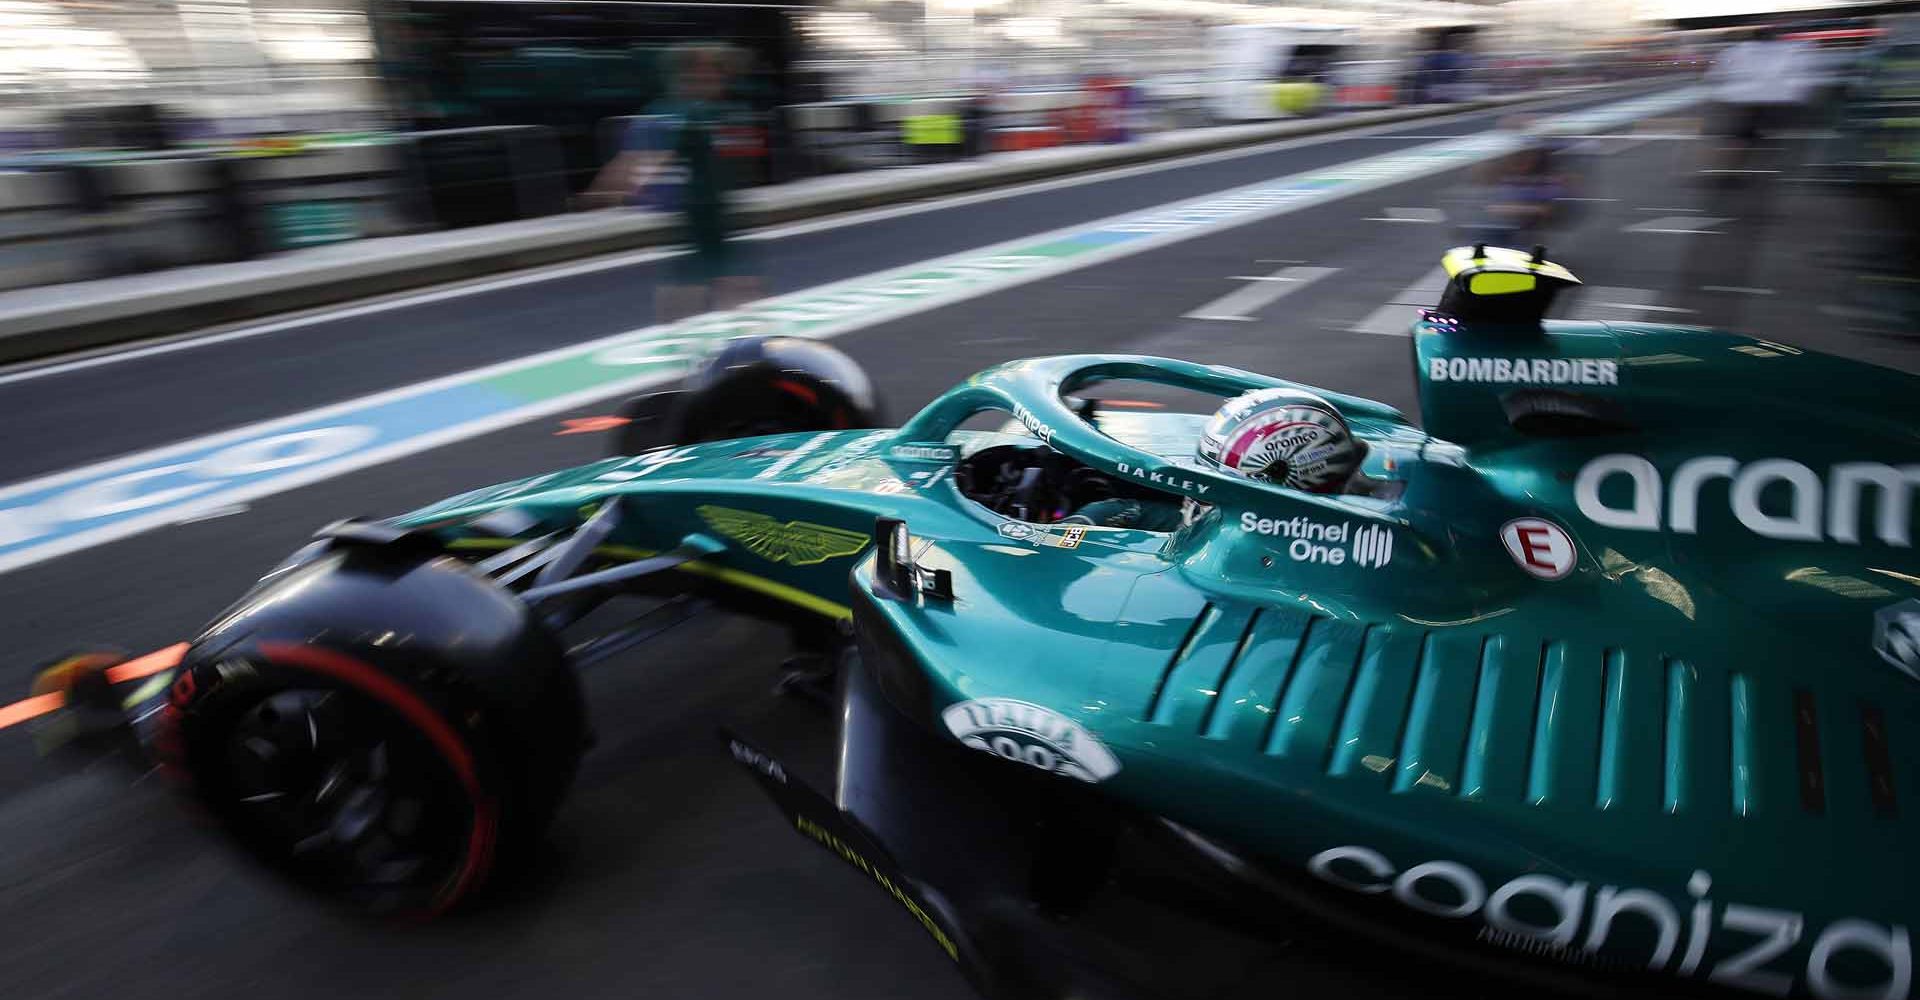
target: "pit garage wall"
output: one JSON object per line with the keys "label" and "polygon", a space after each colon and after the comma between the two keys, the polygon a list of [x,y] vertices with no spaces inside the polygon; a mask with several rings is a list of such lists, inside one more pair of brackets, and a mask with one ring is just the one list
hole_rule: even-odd
{"label": "pit garage wall", "polygon": [[388,121],[363,0],[209,0],[79,4],[40,0],[12,0],[0,5],[0,151],[87,145],[86,126],[106,109],[152,106],[163,107],[172,127],[190,138],[277,131],[314,131],[381,127]]}

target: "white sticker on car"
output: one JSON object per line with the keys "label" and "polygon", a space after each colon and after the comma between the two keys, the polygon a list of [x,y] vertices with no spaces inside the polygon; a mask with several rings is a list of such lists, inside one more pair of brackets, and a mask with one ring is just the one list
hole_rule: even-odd
{"label": "white sticker on car", "polygon": [[1543,580],[1559,580],[1570,574],[1577,563],[1577,551],[1571,538],[1565,530],[1551,521],[1528,517],[1509,521],[1501,529],[1500,538],[1509,555],[1524,572]]}
{"label": "white sticker on car", "polygon": [[1120,771],[1120,764],[1109,749],[1081,724],[1045,706],[1008,698],[988,698],[958,702],[941,713],[947,729],[966,746],[1044,770],[1092,783],[1105,780]]}

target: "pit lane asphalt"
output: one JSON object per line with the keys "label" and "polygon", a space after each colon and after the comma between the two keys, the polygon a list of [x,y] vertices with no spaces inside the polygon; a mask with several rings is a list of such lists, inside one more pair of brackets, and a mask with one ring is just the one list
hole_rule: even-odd
{"label": "pit lane asphalt", "polygon": [[[822,778],[830,720],[804,705],[765,696],[783,647],[778,629],[714,618],[695,622],[586,679],[601,739],[557,825],[543,869],[528,889],[468,917],[425,928],[369,925],[319,908],[240,864],[153,787],[104,761],[36,762],[24,728],[0,733],[0,957],[10,997],[273,997],[962,997],[970,994],[915,923],[839,861],[793,834],[717,747],[714,724],[733,721]],[[1449,224],[1373,221],[1402,206],[1467,215],[1471,198],[1449,174],[1161,248],[844,336],[835,342],[874,372],[898,417],[978,367],[1023,355],[1084,350],[1140,351],[1237,364],[1413,408],[1408,339],[1352,329],[1432,271],[1441,249],[1461,240]],[[1858,207],[1822,187],[1780,187],[1767,200],[1710,193],[1689,179],[1706,143],[1680,139],[1596,140],[1583,196],[1601,199],[1554,241],[1555,255],[1589,283],[1556,312],[1588,318],[1724,323],[1777,340],[1920,370],[1913,341],[1859,334],[1833,310],[1850,304],[1832,263],[1852,230],[1834,223]],[[22,691],[28,665],[80,641],[108,641],[140,651],[184,637],[318,524],[351,513],[392,513],[460,489],[596,458],[603,443],[591,435],[553,437],[559,418],[533,422],[262,500],[236,515],[164,529],[0,576],[9,642],[0,682]],[[285,367],[279,390],[416,363],[392,341],[427,318],[379,314],[349,332],[309,327],[261,354],[184,352],[112,375],[181,397],[220,396],[259,371]],[[437,303],[448,331],[463,317],[515,311],[484,336],[507,356],[632,325],[647,303],[645,275],[606,274],[582,283],[527,285],[475,312],[475,304]],[[793,268],[838,266],[821,258],[904,241],[915,258],[1073,221],[1011,199],[901,219],[885,239],[862,227],[820,233],[822,249],[790,257]],[[1239,322],[1182,318],[1235,289],[1290,265],[1335,269]],[[72,405],[65,423],[33,425],[75,455],[96,457],[155,442],[116,438],[128,409]],[[180,404],[141,409],[132,432],[170,440],[240,421]],[[1267,974],[1301,996],[1343,995],[1341,971],[1306,952]],[[1178,170],[1142,175],[1150,204],[1210,189],[1173,186]],[[604,328],[558,331],[594,295],[613,316]],[[439,371],[427,368],[306,401],[277,400],[294,409]],[[1725,220],[1688,235],[1648,221],[1690,216]],[[978,224],[976,214],[999,220],[950,243],[942,227]],[[548,340],[513,347],[518,331],[537,327]],[[1680,132],[1684,122],[1642,124],[1646,134]],[[868,255],[849,274],[900,260]],[[1129,207],[1115,202],[1083,214],[1088,219]],[[13,441],[16,398],[3,396]]]}

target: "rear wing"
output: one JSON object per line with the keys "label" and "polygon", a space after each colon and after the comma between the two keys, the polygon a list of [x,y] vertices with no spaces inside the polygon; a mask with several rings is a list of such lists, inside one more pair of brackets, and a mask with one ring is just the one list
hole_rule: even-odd
{"label": "rear wing", "polygon": [[1448,279],[1437,308],[1425,314],[1413,329],[1418,383],[1424,428],[1436,436],[1462,444],[1497,443],[1501,438],[1612,433],[1631,426],[1616,398],[1620,389],[1620,355],[1615,336],[1602,324],[1547,323],[1543,318],[1561,289],[1580,283],[1568,269],[1545,259],[1543,247],[1529,252],[1478,245],[1453,249],[1442,258]]}
{"label": "rear wing", "polygon": [[1560,290],[1581,282],[1562,265],[1545,260],[1545,247],[1535,246],[1531,253],[1477,244],[1450,250],[1443,256],[1442,265],[1448,277],[1438,312],[1464,324],[1471,324],[1480,334],[1522,337],[1539,334],[1541,321]]}

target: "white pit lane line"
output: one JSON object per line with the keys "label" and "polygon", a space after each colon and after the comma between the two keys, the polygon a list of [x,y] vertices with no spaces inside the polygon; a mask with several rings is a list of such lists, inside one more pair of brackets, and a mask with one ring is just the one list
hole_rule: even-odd
{"label": "white pit lane line", "polygon": [[1444,266],[1436,266],[1416,280],[1350,328],[1352,332],[1389,336],[1410,337],[1413,323],[1418,319],[1422,310],[1433,306],[1439,299],[1447,280]]}
{"label": "white pit lane line", "polygon": [[[535,419],[674,380],[711,346],[729,337],[756,332],[824,339],[1158,248],[1470,165],[1508,151],[1510,138],[1483,133],[1347,162],[1043,233],[763,300],[737,311],[703,315],[673,325],[649,327],[449,375],[0,488],[0,573]],[[1584,110],[1558,119],[1567,128],[1626,121],[1696,102],[1697,92],[1684,88]]]}
{"label": "white pit lane line", "polygon": [[672,247],[657,247],[584,261],[569,262],[495,277],[456,283],[423,291],[401,292],[350,305],[320,307],[278,320],[211,332],[188,332],[159,338],[130,346],[107,346],[61,360],[28,361],[0,371],[0,385],[45,378],[76,371],[216,345],[309,326],[474,295],[498,289],[655,262],[684,254],[685,250]]}
{"label": "white pit lane line", "polygon": [[1271,275],[1237,279],[1250,281],[1248,285],[1186,314],[1183,318],[1204,320],[1250,322],[1256,319],[1253,313],[1282,298],[1336,272],[1337,268],[1296,266],[1286,268]]}
{"label": "white pit lane line", "polygon": [[1658,304],[1659,292],[1650,289],[1626,287],[1592,286],[1576,286],[1573,304],[1567,315],[1569,319],[1589,321],[1614,321],[1639,319],[1641,313],[1693,314],[1696,310]]}
{"label": "white pit lane line", "polygon": [[1734,220],[1730,217],[1715,217],[1696,215],[1674,215],[1655,218],[1623,227],[1622,232],[1687,235],[1717,235],[1721,233],[1713,227]]}

